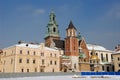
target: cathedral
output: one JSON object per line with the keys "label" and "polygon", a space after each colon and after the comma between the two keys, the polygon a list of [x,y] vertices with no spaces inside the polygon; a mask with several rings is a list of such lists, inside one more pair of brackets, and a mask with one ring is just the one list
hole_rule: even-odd
{"label": "cathedral", "polygon": [[[50,14],[50,18],[49,22],[47,26],[47,31],[46,35],[44,39],[45,39],[45,46],[52,48],[57,48],[63,50],[63,53],[60,58],[62,60],[60,60],[61,62],[60,71],[66,72],[73,71],[77,72],[82,71],[112,71],[115,69],[113,69],[114,67],[113,66],[111,53],[112,55],[113,51],[108,50],[101,46],[94,44],[96,45],[91,44],[87,44],[84,38],[84,37],[81,36],[80,32],[79,30],[77,35],[77,30],[73,24],[73,23],[71,20],[67,28],[66,29],[66,36],[63,41],[62,39],[61,41],[58,28],[58,25],[56,21],[56,16],[54,12],[52,10]],[[103,62],[103,57],[106,60],[104,61]],[[109,60],[108,58],[109,56]]]}
{"label": "cathedral", "polygon": [[[50,14],[50,19],[48,24],[47,27],[47,31],[46,35],[44,39],[45,39],[45,46],[53,48],[58,48],[63,50],[64,52],[64,53],[61,57],[61,70],[65,72],[70,71],[77,71],[77,72],[81,70],[86,71],[90,71],[90,65],[88,64],[89,62],[89,51],[86,45],[85,39],[81,36],[80,31],[78,35],[77,33],[77,30],[73,24],[73,23],[71,20],[67,28],[66,29],[66,36],[64,40],[61,40],[59,34],[58,25],[55,18],[56,18],[55,14],[52,10]],[[84,67],[85,66],[87,67]]]}
{"label": "cathedral", "polygon": [[8,73],[23,72],[71,72],[90,71],[113,71],[113,69],[112,56],[113,51],[108,50],[105,48],[99,45],[93,44],[87,44],[84,38],[84,37],[81,36],[80,31],[77,32],[77,30],[72,21],[70,21],[70,22],[66,28],[66,38],[65,36],[64,40],[61,40],[59,31],[58,26],[58,24],[56,20],[56,16],[54,12],[55,11],[51,11],[49,17],[49,22],[48,22],[46,31],[44,39],[45,42],[43,43],[31,43],[33,42],[28,43],[21,41],[14,45],[0,50],[0,72]]}

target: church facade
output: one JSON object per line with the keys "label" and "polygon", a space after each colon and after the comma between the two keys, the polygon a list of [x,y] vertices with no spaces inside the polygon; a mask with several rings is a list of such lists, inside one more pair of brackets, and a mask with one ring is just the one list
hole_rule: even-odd
{"label": "church facade", "polygon": [[[64,40],[61,40],[60,38],[58,26],[55,13],[52,11],[51,10],[49,17],[49,22],[48,22],[46,31],[45,36],[44,38],[45,42],[40,44],[32,43],[26,43],[21,41],[14,45],[3,49],[1,53],[0,54],[0,72],[10,73],[17,72],[71,72],[90,71],[105,71],[101,68],[103,68],[104,64],[101,64],[101,57],[100,53],[104,54],[103,53],[103,51],[104,51],[105,55],[105,60],[106,58],[108,63],[109,61],[109,64],[106,63],[106,65],[110,67],[109,69],[111,69],[108,71],[112,71],[111,65],[112,65],[111,61],[112,61],[110,56],[113,53],[105,49],[102,51],[101,48],[98,51],[96,56],[96,52],[98,48],[96,50],[96,46],[92,46],[88,44],[87,44],[85,40],[81,35],[79,30],[78,34],[77,35],[77,30],[72,21],[71,20],[66,30],[66,36]],[[107,58],[109,57],[110,59]],[[91,48],[92,47],[92,50]],[[11,67],[8,67],[9,66]]]}

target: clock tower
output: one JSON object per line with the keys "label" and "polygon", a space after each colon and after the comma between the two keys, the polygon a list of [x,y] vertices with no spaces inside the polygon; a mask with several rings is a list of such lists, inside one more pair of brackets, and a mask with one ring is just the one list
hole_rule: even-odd
{"label": "clock tower", "polygon": [[51,47],[50,46],[53,40],[60,40],[59,34],[58,25],[55,18],[56,18],[56,16],[54,12],[52,10],[49,17],[49,23],[47,25],[47,30],[44,40],[45,38],[45,46]]}

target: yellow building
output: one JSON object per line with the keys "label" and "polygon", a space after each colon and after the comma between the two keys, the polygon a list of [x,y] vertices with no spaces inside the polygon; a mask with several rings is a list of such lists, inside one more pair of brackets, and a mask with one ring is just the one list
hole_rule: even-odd
{"label": "yellow building", "polygon": [[119,71],[120,73],[120,51],[117,51],[117,52],[113,54],[113,58],[114,66],[115,71],[118,72]]}
{"label": "yellow building", "polygon": [[56,49],[45,47],[43,43],[41,44],[35,44],[31,43],[31,44],[19,42],[19,43],[10,47],[3,49],[3,54],[1,56],[2,65],[1,72],[9,73],[20,72],[59,72],[60,70],[60,60],[59,62],[60,58],[60,54],[64,53],[63,52],[63,51]]}

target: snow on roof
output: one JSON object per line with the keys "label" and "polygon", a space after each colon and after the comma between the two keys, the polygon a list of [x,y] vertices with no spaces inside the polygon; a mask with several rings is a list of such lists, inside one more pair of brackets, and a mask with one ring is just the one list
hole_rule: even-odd
{"label": "snow on roof", "polygon": [[96,50],[107,51],[106,48],[105,48],[102,46],[94,44],[87,44],[88,51],[89,50],[94,50],[92,49]]}
{"label": "snow on roof", "polygon": [[[18,44],[15,46],[24,47],[35,48],[39,48],[43,46],[45,44],[32,44],[24,43],[20,43],[22,44]],[[55,50],[57,49],[46,47],[44,46],[45,49],[50,50]]]}
{"label": "snow on roof", "polygon": [[39,48],[41,46],[37,44],[30,44],[26,43],[22,43],[20,44],[16,44],[16,46],[23,47],[35,48]]}

